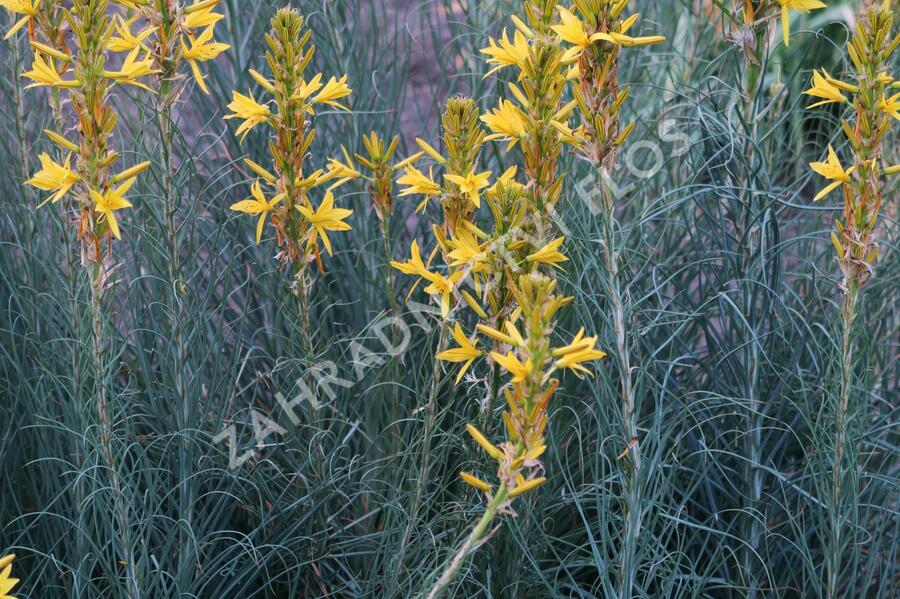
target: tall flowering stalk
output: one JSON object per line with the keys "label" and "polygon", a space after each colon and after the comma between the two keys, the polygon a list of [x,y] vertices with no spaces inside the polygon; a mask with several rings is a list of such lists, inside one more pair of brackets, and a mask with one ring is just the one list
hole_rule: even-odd
{"label": "tall flowering stalk", "polygon": [[618,151],[634,130],[634,122],[623,126],[621,120],[621,109],[631,90],[619,86],[618,77],[622,49],[657,44],[666,40],[661,36],[633,36],[629,34],[639,15],[624,16],[627,0],[575,0],[574,13],[560,6],[561,23],[553,28],[570,47],[565,56],[566,63],[573,61],[573,91],[582,122],[576,131],[563,130],[580,156],[593,166],[601,202],[603,250],[608,276],[607,293],[611,308],[615,339],[615,357],[621,382],[622,408],[622,424],[627,446],[619,457],[623,464],[625,524],[620,564],[619,598],[632,597],[637,566],[635,557],[642,525],[642,464],[637,422],[639,417],[633,382],[633,366],[628,335],[631,306],[626,290],[628,286],[627,273],[622,268],[617,240],[616,198],[603,183],[603,176],[615,168]]}
{"label": "tall flowering stalk", "polygon": [[[76,234],[80,244],[82,262],[90,271],[95,396],[100,428],[101,451],[111,477],[111,487],[120,543],[119,558],[126,567],[126,592],[133,597],[141,596],[135,566],[134,545],[131,541],[126,508],[112,448],[108,382],[111,376],[107,347],[103,306],[108,276],[106,260],[112,249],[112,240],[122,237],[117,212],[132,206],[125,196],[135,182],[137,176],[150,165],[146,162],[116,173],[113,168],[120,155],[110,145],[119,115],[109,102],[112,88],[116,84],[143,86],[139,79],[153,73],[149,59],[141,60],[136,53],[127,56],[118,69],[111,68],[107,61],[108,43],[112,34],[109,0],[74,0],[71,9],[65,11],[65,20],[71,29],[71,41],[59,40],[56,47],[32,41],[35,51],[33,67],[24,76],[33,82],[27,87],[46,87],[67,92],[75,119],[78,143],[71,142],[58,132],[47,132],[48,137],[68,154],[61,164],[45,154],[41,156],[42,168],[26,183],[53,194],[46,201],[58,202],[70,195],[74,197],[78,214]],[[75,48],[72,55],[58,48]]]}
{"label": "tall flowering stalk", "polygon": [[841,367],[839,402],[835,411],[834,450],[832,469],[832,492],[830,504],[830,531],[827,541],[825,570],[827,597],[834,598],[841,596],[840,583],[843,551],[845,544],[845,495],[854,496],[858,490],[847,485],[846,480],[857,481],[855,476],[846,476],[857,466],[847,463],[848,431],[851,425],[855,349],[854,328],[858,318],[861,295],[875,275],[875,266],[879,252],[876,230],[884,197],[883,176],[900,173],[900,165],[888,166],[884,163],[885,143],[891,137],[892,120],[900,120],[900,93],[891,94],[900,85],[891,75],[892,58],[900,45],[900,34],[893,34],[893,12],[890,1],[886,0],[882,5],[872,7],[862,13],[847,50],[855,71],[851,83],[834,78],[826,72],[814,72],[812,87],[804,93],[818,100],[809,108],[832,103],[852,105],[853,115],[850,120],[842,120],[842,127],[850,146],[851,165],[846,169],[834,149],[829,147],[827,160],[810,164],[813,171],[828,180],[829,184],[814,198],[817,202],[839,188],[843,194],[844,208],[831,237],[843,276]]}
{"label": "tall flowering stalk", "polygon": [[[160,162],[162,166],[164,235],[166,240],[168,288],[171,292],[171,338],[175,347],[175,355],[172,364],[175,395],[181,407],[179,428],[183,431],[194,430],[191,419],[193,401],[189,394],[190,369],[186,325],[181,296],[187,291],[182,279],[178,224],[176,219],[183,195],[175,180],[177,171],[174,144],[175,122],[172,109],[189,92],[190,75],[204,94],[209,94],[200,63],[213,60],[231,47],[214,40],[215,25],[225,17],[215,11],[220,0],[202,0],[185,6],[180,0],[131,0],[123,4],[138,11],[128,18],[120,13],[114,17],[114,33],[108,41],[108,50],[127,54],[140,53],[152,61],[154,98],[158,121]],[[181,511],[187,523],[180,557],[191,559],[194,538],[189,532],[193,527],[194,493],[190,468],[189,447],[191,440],[185,437],[180,445]],[[135,31],[140,22],[141,28]]]}
{"label": "tall flowering stalk", "polygon": [[[225,16],[215,12],[220,0],[201,0],[185,7],[180,0],[130,0],[121,3],[140,12],[127,20],[123,15],[116,15],[114,25],[115,33],[109,40],[109,49],[116,52],[142,53],[153,62],[156,107],[159,120],[161,157],[164,170],[164,189],[165,193],[164,216],[169,252],[168,263],[170,284],[176,287],[180,268],[180,259],[175,218],[180,198],[179,191],[174,183],[175,171],[173,145],[173,107],[184,94],[187,80],[184,70],[189,69],[197,85],[204,93],[209,94],[200,63],[213,60],[231,46],[214,40],[215,26]],[[132,31],[141,16],[143,19],[143,29]]]}
{"label": "tall flowering stalk", "polygon": [[[283,266],[292,269],[294,279],[292,290],[298,300],[304,347],[310,357],[313,352],[309,315],[310,264],[316,262],[322,270],[321,250],[333,253],[328,233],[347,231],[352,227],[345,221],[353,211],[335,207],[334,187],[348,180],[342,167],[334,165],[326,171],[307,169],[307,157],[316,133],[310,120],[319,108],[327,106],[347,111],[339,101],[351,94],[346,75],[338,79],[332,76],[326,83],[321,72],[309,78],[306,74],[316,48],[309,42],[311,34],[300,14],[291,8],[282,8],[272,18],[270,31],[266,36],[268,65],[272,73],[271,80],[253,69],[250,74],[268,96],[267,100],[258,103],[251,92],[245,95],[235,91],[229,109],[233,112],[224,118],[243,120],[236,133],[245,137],[255,126],[266,125],[271,132],[269,145],[273,167],[272,172],[249,159],[244,162],[258,178],[252,185],[252,198],[231,205],[234,210],[259,217],[256,232],[257,244],[261,239],[267,218],[271,217],[279,250],[276,257]],[[312,191],[334,180],[317,207],[313,204]]]}
{"label": "tall flowering stalk", "polygon": [[[468,425],[469,434],[497,463],[497,486],[467,471],[459,474],[464,481],[485,495],[486,510],[427,596],[436,598],[445,590],[499,513],[505,513],[513,500],[544,483],[540,458],[546,447],[544,439],[549,403],[558,384],[553,374],[567,368],[581,374],[590,372],[584,365],[606,355],[595,348],[596,339],[581,332],[567,346],[552,348],[557,311],[572,300],[558,295],[553,274],[567,259],[563,252],[564,238],[553,236],[553,220],[564,180],[558,175],[558,161],[567,136],[564,120],[576,104],[561,105],[566,84],[565,51],[552,28],[557,22],[556,1],[525,2],[525,20],[514,16],[515,32],[512,40],[505,33],[483,50],[495,70],[517,66],[521,77],[509,87],[513,100],[501,100],[497,108],[479,118],[473,106],[458,121],[476,128],[478,119],[492,130],[486,141],[498,140],[521,150],[525,183],[517,181],[518,169],[512,166],[492,182],[492,172],[478,172],[465,151],[466,161],[454,160],[453,125],[445,112],[445,140],[450,158],[445,158],[426,145],[422,148],[445,169],[442,186],[432,175],[410,168],[401,182],[409,186],[403,193],[441,197],[445,224],[434,231],[449,276],[432,273],[414,244],[411,260],[396,266],[430,284],[426,291],[439,297],[444,315],[451,305],[467,306],[476,318],[476,336],[467,335],[459,321],[450,330],[456,346],[438,352],[437,360],[461,364],[456,383],[483,357],[491,366],[486,417],[493,415],[492,398],[502,389],[508,405],[503,417],[506,441],[497,447],[475,425]],[[475,221],[482,202],[489,208],[492,227],[484,231]],[[470,144],[456,147],[472,152]]]}

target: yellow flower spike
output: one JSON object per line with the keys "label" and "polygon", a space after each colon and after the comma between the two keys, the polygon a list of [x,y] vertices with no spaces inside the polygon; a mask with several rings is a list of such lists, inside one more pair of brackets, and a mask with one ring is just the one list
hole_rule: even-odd
{"label": "yellow flower spike", "polygon": [[230,45],[213,41],[214,28],[211,26],[203,30],[200,35],[196,38],[190,35],[187,36],[190,43],[190,47],[185,43],[184,39],[181,40],[182,54],[183,58],[189,61],[195,80],[202,91],[208,95],[209,91],[206,85],[204,77],[199,67],[199,63],[215,59],[223,52],[230,49]]}
{"label": "yellow flower spike", "polygon": [[329,255],[332,255],[332,247],[327,232],[332,231],[338,232],[352,230],[351,225],[343,221],[353,214],[353,210],[334,208],[334,196],[332,192],[327,191],[319,208],[314,213],[310,208],[298,205],[297,210],[306,218],[313,228],[313,232],[309,242],[310,247],[315,245],[318,237],[321,237],[324,246]]}
{"label": "yellow flower spike", "polygon": [[235,134],[240,137],[242,143],[251,130],[258,125],[267,121],[271,115],[270,109],[264,104],[257,103],[250,92],[246,96],[234,90],[232,102],[227,106],[232,113],[225,116],[225,120],[236,119],[234,118],[243,119],[243,123],[240,125]]}
{"label": "yellow flower spike", "polygon": [[816,162],[810,163],[811,169],[820,175],[833,182],[816,195],[813,201],[818,201],[825,197],[835,189],[841,185],[850,183],[850,177],[855,167],[845,170],[831,145],[829,145],[827,162]]}
{"label": "yellow flower spike", "polygon": [[0,5],[7,9],[14,14],[25,15],[17,21],[4,36],[4,40],[8,40],[20,30],[31,22],[38,14],[42,0],[3,0]]}
{"label": "yellow flower spike", "polygon": [[45,191],[55,192],[40,204],[39,207],[51,201],[55,203],[67,194],[80,178],[71,168],[71,156],[67,156],[63,165],[57,163],[46,153],[40,153],[39,158],[42,168],[30,179],[24,183]]}
{"label": "yellow flower spike", "polygon": [[893,165],[895,166],[886,167],[884,171],[886,176],[887,175],[894,175],[900,173],[900,165]]}
{"label": "yellow flower spike", "polygon": [[467,424],[466,429],[475,442],[483,448],[488,454],[488,455],[497,460],[502,459],[503,455],[500,449],[491,443],[476,427],[471,424]]}
{"label": "yellow flower spike", "polygon": [[569,259],[558,250],[566,240],[563,236],[547,244],[536,252],[529,255],[525,258],[530,262],[548,265],[558,269],[563,268],[559,265]]}
{"label": "yellow flower spike", "polygon": [[256,243],[260,243],[264,226],[268,215],[275,210],[278,205],[287,195],[283,193],[278,195],[270,200],[266,200],[259,182],[257,179],[251,187],[251,193],[253,197],[236,203],[230,206],[231,210],[251,215],[259,215],[256,231]]}
{"label": "yellow flower spike", "polygon": [[271,185],[276,185],[278,179],[263,167],[257,163],[247,158],[246,157],[243,161],[255,174],[262,178]]}
{"label": "yellow flower spike", "polygon": [[416,138],[416,143],[421,149],[423,151],[438,163],[442,165],[446,164],[446,159],[434,148],[423,139],[421,138]]}
{"label": "yellow flower spike", "polygon": [[509,142],[506,149],[508,151],[517,145],[520,139],[526,135],[525,114],[516,105],[509,101],[501,99],[498,106],[489,113],[481,116],[481,121],[485,123],[493,133],[485,137],[485,141],[502,140]]}
{"label": "yellow flower spike", "polygon": [[490,177],[492,173],[489,171],[476,174],[474,171],[464,176],[445,174],[444,176],[446,180],[458,186],[461,194],[469,199],[476,208],[480,207],[481,199],[480,191],[489,186]]}
{"label": "yellow flower spike", "polygon": [[91,194],[95,204],[94,207],[95,212],[101,214],[101,218],[106,222],[110,232],[115,239],[121,239],[121,234],[117,218],[114,212],[124,209],[132,207],[132,204],[123,197],[130,189],[136,181],[135,177],[124,182],[121,186],[115,188],[111,188],[102,194],[95,190],[91,190]]}
{"label": "yellow flower spike", "polygon": [[826,4],[819,0],[778,0],[781,6],[781,17],[784,41],[786,46],[789,46],[790,40],[790,10],[806,12],[815,9],[827,8]]}
{"label": "yellow flower spike", "polygon": [[113,184],[117,184],[133,177],[135,177],[147,170],[152,164],[150,161],[144,161],[118,174],[112,178]]}
{"label": "yellow flower spike", "polygon": [[533,372],[533,365],[530,359],[523,363],[510,351],[505,355],[493,351],[490,355],[492,359],[507,371],[511,375],[513,383],[521,382]]}
{"label": "yellow flower spike", "polygon": [[0,599],[15,599],[10,593],[19,582],[19,578],[12,578],[12,564],[16,557],[16,554],[9,554],[0,559]]}
{"label": "yellow flower spike", "polygon": [[511,499],[533,490],[542,485],[546,481],[546,477],[539,477],[527,481],[522,484],[518,484],[513,490],[509,492],[508,497]]}
{"label": "yellow flower spike", "polygon": [[487,493],[491,489],[490,485],[486,482],[464,471],[460,471],[459,475],[462,480],[469,485],[479,490]]}
{"label": "yellow flower spike", "polygon": [[456,323],[455,328],[451,330],[452,335],[459,347],[447,350],[440,353],[435,357],[439,360],[454,363],[464,363],[455,380],[455,385],[459,383],[467,371],[477,358],[481,357],[484,354],[476,348],[477,340],[473,342],[466,337],[459,323]]}
{"label": "yellow flower spike", "polygon": [[82,83],[77,80],[63,80],[55,66],[52,59],[45,61],[40,53],[35,53],[31,70],[27,72],[23,73],[22,77],[32,80],[34,83],[27,85],[26,89],[43,86],[47,86],[64,89],[79,87]]}

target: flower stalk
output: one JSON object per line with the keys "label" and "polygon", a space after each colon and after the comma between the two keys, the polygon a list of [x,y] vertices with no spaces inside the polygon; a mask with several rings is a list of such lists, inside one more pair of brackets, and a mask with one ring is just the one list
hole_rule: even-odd
{"label": "flower stalk", "polygon": [[[260,243],[268,216],[274,228],[279,250],[275,258],[293,273],[291,289],[298,303],[302,343],[308,358],[312,357],[314,347],[309,319],[311,274],[309,267],[314,261],[322,271],[322,248],[331,256],[332,248],[328,233],[348,231],[352,227],[344,220],[353,214],[351,210],[336,208],[333,190],[350,180],[342,167],[335,165],[309,173],[306,169],[307,156],[317,133],[310,120],[323,105],[347,111],[340,101],[352,93],[345,76],[324,81],[321,72],[307,79],[306,72],[314,56],[315,48],[310,42],[311,34],[302,16],[292,8],[282,8],[272,19],[270,32],[265,36],[268,47],[266,60],[271,72],[271,79],[254,70],[249,73],[269,98],[259,103],[250,91],[245,95],[235,91],[228,107],[232,112],[224,118],[243,120],[237,131],[243,138],[259,125],[265,125],[270,131],[270,148],[273,172],[247,158],[244,162],[258,178],[252,185],[252,198],[231,205],[232,210],[259,217],[255,240]],[[312,202],[311,191],[332,181],[317,209]]]}
{"label": "flower stalk", "polygon": [[843,596],[841,585],[847,516],[856,512],[846,501],[857,496],[856,489],[848,488],[846,480],[857,480],[856,476],[848,476],[848,472],[858,469],[858,464],[848,464],[847,455],[854,455],[853,418],[859,407],[853,393],[853,384],[856,349],[853,336],[860,312],[859,307],[865,288],[872,282],[879,253],[876,231],[884,198],[884,177],[897,173],[900,169],[884,163],[885,141],[889,138],[893,121],[900,120],[900,94],[889,95],[897,84],[890,72],[893,56],[900,45],[900,35],[893,32],[894,15],[889,1],[863,9],[847,50],[855,71],[852,83],[836,79],[826,72],[814,72],[812,87],[804,92],[817,100],[810,108],[831,103],[852,105],[853,119],[842,119],[842,128],[852,151],[852,166],[845,168],[835,150],[829,147],[826,161],[810,163],[812,170],[830,182],[816,197],[815,201],[825,198],[838,189],[843,193],[844,207],[831,238],[843,276],[841,286],[844,296],[841,312],[842,329],[839,394],[834,413],[832,475],[824,587],[828,599]]}

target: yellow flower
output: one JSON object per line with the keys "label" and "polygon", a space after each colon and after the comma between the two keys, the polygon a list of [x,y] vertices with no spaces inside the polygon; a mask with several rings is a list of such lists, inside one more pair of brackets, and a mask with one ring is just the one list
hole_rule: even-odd
{"label": "yellow flower", "polygon": [[300,88],[298,92],[292,96],[292,99],[299,99],[305,101],[320,89],[322,88],[322,74],[318,72],[309,82],[301,81]]}
{"label": "yellow flower", "polygon": [[[336,101],[351,95],[352,91],[347,84],[348,77],[345,75],[339,80],[332,76],[327,83],[323,87],[321,83],[322,75],[318,73],[309,83],[303,82],[300,92],[294,96],[305,101],[308,99],[311,104],[326,104],[345,111],[349,109]],[[311,107],[308,107],[308,112],[313,113]]]}
{"label": "yellow flower", "polygon": [[552,350],[552,356],[559,358],[555,365],[559,368],[567,368],[576,373],[579,377],[584,373],[592,376],[592,373],[583,364],[601,359],[608,354],[595,348],[597,337],[584,337],[584,329],[582,328],[570,344],[564,347]]}
{"label": "yellow flower", "polygon": [[336,101],[352,94],[352,91],[347,84],[348,76],[344,74],[339,81],[332,76],[321,92],[312,98],[312,103],[323,103],[337,108],[343,110],[350,110]]}
{"label": "yellow flower", "polygon": [[847,99],[843,94],[837,81],[830,77],[830,75],[823,68],[822,75],[817,71],[813,70],[813,79],[811,88],[803,92],[805,95],[809,95],[816,98],[824,99],[807,107],[809,109],[831,103],[848,103]]}
{"label": "yellow flower", "polygon": [[476,174],[474,171],[463,177],[458,175],[446,174],[444,179],[458,186],[461,194],[466,197],[473,203],[476,208],[480,206],[480,190],[489,186],[490,177],[492,173],[489,171]]}
{"label": "yellow flower", "polygon": [[234,91],[233,94],[233,100],[227,107],[234,113],[224,116],[226,120],[238,118],[245,119],[236,132],[236,135],[241,136],[241,142],[243,142],[249,132],[256,126],[261,123],[266,122],[271,114],[270,109],[264,104],[257,103],[249,90],[247,96]]}
{"label": "yellow flower", "polygon": [[131,32],[131,27],[141,15],[138,14],[126,21],[121,15],[116,15],[114,22],[114,29],[118,36],[111,36],[107,44],[107,49],[114,52],[120,52],[131,51],[137,48],[148,50],[143,42],[154,32],[153,28],[149,27],[136,35]]}
{"label": "yellow flower", "polygon": [[501,99],[498,106],[489,113],[482,116],[481,120],[490,128],[493,133],[485,137],[485,141],[498,140],[508,141],[507,151],[513,148],[526,133],[525,115],[516,105],[509,101]]}
{"label": "yellow flower", "polygon": [[474,343],[466,337],[459,323],[456,323],[455,328],[451,331],[453,336],[459,347],[447,350],[440,353],[436,356],[438,360],[446,361],[456,363],[465,363],[458,374],[455,383],[458,384],[463,377],[465,373],[475,360],[483,355],[481,351],[476,348],[477,340]]}
{"label": "yellow flower", "polygon": [[413,166],[409,165],[404,170],[405,174],[397,179],[398,184],[406,187],[399,192],[399,196],[404,196],[420,194],[425,196],[425,199],[417,206],[416,211],[420,211],[426,204],[430,197],[437,196],[442,193],[442,189],[440,185],[433,180],[433,169],[429,169],[429,175],[426,175]]}
{"label": "yellow flower", "polygon": [[193,74],[199,86],[204,93],[209,94],[203,75],[199,68],[199,62],[203,62],[215,59],[223,52],[230,48],[229,44],[219,43],[212,40],[214,28],[211,26],[203,30],[199,37],[195,38],[189,35],[190,47],[186,45],[183,39],[181,40],[182,52],[182,56],[189,61]]}
{"label": "yellow flower", "polygon": [[59,88],[73,88],[82,85],[78,80],[63,80],[56,68],[51,58],[46,63],[40,53],[35,53],[32,65],[32,70],[27,72],[23,73],[23,77],[30,79],[35,82],[28,85],[26,89],[43,86],[47,86]]}
{"label": "yellow flower", "polygon": [[49,201],[56,202],[69,192],[72,186],[80,180],[79,176],[70,169],[71,156],[67,156],[63,165],[56,163],[46,152],[39,155],[42,168],[30,179],[25,183],[46,191],[56,192],[46,199],[41,205]]}
{"label": "yellow flower", "polygon": [[152,92],[150,88],[144,84],[138,81],[139,78],[160,72],[153,69],[153,61],[148,52],[143,60],[136,60],[141,49],[140,47],[136,47],[127,55],[123,64],[118,71],[104,71],[104,76],[120,83],[136,86]]}
{"label": "yellow flower", "polygon": [[530,358],[523,364],[511,351],[504,355],[493,351],[490,355],[492,359],[507,371],[512,377],[512,383],[521,382],[532,373],[534,368]]}
{"label": "yellow flower", "polygon": [[334,197],[332,191],[327,191],[319,208],[314,212],[307,206],[298,206],[297,208],[313,227],[313,233],[309,242],[310,246],[314,245],[320,235],[328,255],[332,255],[332,247],[327,234],[328,231],[346,231],[351,230],[351,225],[342,221],[352,215],[353,210],[334,208]]}
{"label": "yellow flower", "polygon": [[877,107],[882,111],[895,119],[900,120],[900,94],[896,94],[889,99],[883,96]]}
{"label": "yellow flower", "polygon": [[453,249],[448,253],[448,257],[452,260],[451,267],[468,266],[473,273],[483,272],[486,268],[485,262],[487,258],[487,254],[485,250],[486,244],[479,244],[474,234],[468,230],[461,227],[456,231],[454,239],[448,241],[447,245]]}
{"label": "yellow flower", "polygon": [[33,18],[37,16],[41,4],[41,0],[0,0],[0,5],[14,14],[25,15],[13,25],[4,37],[4,39],[9,39],[18,32],[21,28],[30,23]]}
{"label": "yellow flower", "polygon": [[566,52],[563,58],[563,62],[569,62],[577,58],[586,49],[593,43],[592,37],[588,35],[582,22],[577,16],[567,9],[562,6],[557,6],[557,9],[560,14],[561,24],[552,26],[552,30],[564,41],[574,45],[575,47]]}
{"label": "yellow flower", "polygon": [[407,262],[390,261],[392,267],[407,275],[413,275],[423,277],[430,274],[421,257],[419,246],[417,241],[413,239],[411,246],[411,257]]}
{"label": "yellow flower", "polygon": [[520,31],[515,31],[512,43],[508,38],[505,28],[498,43],[493,38],[489,38],[489,47],[481,50],[481,53],[489,55],[488,64],[497,65],[484,76],[487,77],[496,72],[508,66],[517,66],[523,70],[530,52],[528,41]]}
{"label": "yellow flower", "polygon": [[269,200],[266,200],[260,184],[257,179],[251,187],[251,193],[253,197],[236,203],[230,206],[230,209],[239,212],[252,215],[259,215],[256,231],[256,242],[259,243],[261,239],[262,233],[267,217],[287,195],[283,193],[278,195]]}
{"label": "yellow flower", "polygon": [[565,241],[565,237],[561,237],[547,244],[536,252],[526,257],[528,261],[542,264],[546,264],[556,268],[560,268],[559,264],[569,259],[558,250]]}
{"label": "yellow flower", "polygon": [[781,16],[784,40],[786,47],[790,43],[790,10],[806,12],[813,9],[827,8],[827,5],[819,0],[779,0],[782,9]]}
{"label": "yellow flower", "polygon": [[106,194],[101,194],[95,190],[91,190],[91,194],[94,200],[95,204],[94,208],[97,213],[100,213],[107,223],[110,231],[116,239],[121,239],[121,235],[117,219],[115,215],[115,211],[132,207],[132,204],[123,197],[136,181],[136,177],[132,177],[120,186],[116,188],[111,188],[104,193]]}
{"label": "yellow flower", "polygon": [[12,563],[16,557],[15,554],[9,554],[0,559],[0,599],[15,599],[10,593],[19,581],[17,578],[12,578]]}
{"label": "yellow flower", "polygon": [[220,0],[204,0],[188,6],[184,10],[184,26],[188,29],[197,29],[205,27],[213,26],[225,17],[224,15],[213,12]]}
{"label": "yellow flower", "polygon": [[353,162],[344,146],[341,147],[345,162],[341,162],[338,158],[330,158],[327,165],[327,172],[322,176],[323,183],[337,178],[337,181],[328,188],[332,190],[352,180],[360,178],[364,175],[353,166]]}
{"label": "yellow flower", "polygon": [[426,271],[425,277],[430,283],[423,291],[432,296],[439,296],[442,317],[445,318],[449,315],[451,304],[453,290],[456,282],[462,277],[463,273],[459,272],[452,274],[450,278],[445,277],[437,273],[433,273]]}
{"label": "yellow flower", "polygon": [[850,183],[850,176],[855,169],[855,167],[845,170],[841,164],[836,154],[831,145],[828,146],[828,158],[827,162],[816,162],[810,163],[810,167],[817,173],[825,178],[833,181],[814,198],[814,201],[818,201],[825,197],[832,191],[841,185]]}

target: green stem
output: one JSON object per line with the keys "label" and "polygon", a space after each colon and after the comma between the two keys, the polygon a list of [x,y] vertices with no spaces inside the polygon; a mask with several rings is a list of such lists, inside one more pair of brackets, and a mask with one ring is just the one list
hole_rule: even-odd
{"label": "green stem", "polygon": [[604,237],[604,255],[608,276],[608,294],[612,313],[617,363],[621,381],[622,407],[622,422],[627,449],[623,471],[623,487],[625,518],[625,527],[621,552],[619,599],[628,599],[632,597],[637,560],[636,556],[639,536],[642,528],[642,516],[640,479],[642,466],[637,426],[636,399],[633,386],[631,361],[627,337],[627,313],[619,268],[619,258],[616,246],[616,226],[614,201],[610,194],[601,189],[605,200],[603,231]]}
{"label": "green stem", "polygon": [[846,450],[853,370],[853,355],[854,351],[852,333],[858,314],[859,287],[852,281],[848,281],[846,294],[842,308],[842,324],[843,328],[841,361],[841,379],[839,403],[835,416],[836,435],[834,460],[832,470],[831,516],[827,564],[827,599],[838,599],[840,575],[842,557],[843,533],[842,515],[843,509],[843,487],[846,474],[844,455]]}
{"label": "green stem", "polygon": [[509,490],[504,482],[499,488],[497,494],[488,505],[485,512],[460,549],[456,553],[443,573],[427,595],[427,599],[437,599],[452,582],[468,555],[485,534],[496,516],[498,510],[508,498]]}
{"label": "green stem", "polygon": [[101,450],[110,478],[114,512],[118,527],[121,557],[126,569],[126,584],[128,596],[133,599],[137,599],[141,596],[135,569],[133,545],[131,541],[126,507],[122,500],[122,490],[112,448],[112,426],[109,416],[108,396],[106,382],[108,373],[105,358],[102,303],[105,272],[103,264],[99,261],[91,264],[91,304],[93,343],[93,367],[96,384],[96,405],[100,428],[100,442]]}
{"label": "green stem", "polygon": [[180,529],[181,544],[179,558],[182,563],[181,572],[188,573],[193,570],[187,562],[193,558],[193,519],[194,491],[190,452],[192,423],[191,414],[192,403],[187,396],[188,376],[187,369],[188,353],[184,327],[185,321],[183,314],[180,256],[176,218],[180,196],[175,180],[173,127],[172,114],[171,83],[165,78],[160,86],[158,110],[161,139],[161,158],[163,163],[164,201],[164,222],[166,231],[168,283],[172,294],[172,304],[170,308],[172,316],[171,331],[175,346],[174,370],[173,374],[176,404],[181,406],[181,421],[179,426],[182,437],[179,446],[179,484],[182,488],[180,495],[180,512],[185,523]]}

